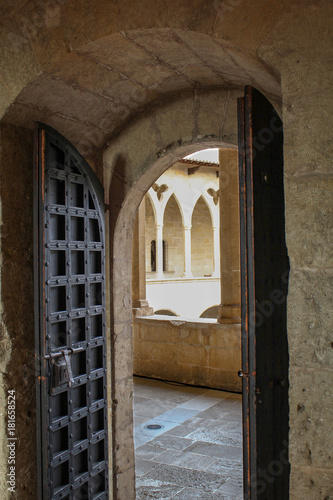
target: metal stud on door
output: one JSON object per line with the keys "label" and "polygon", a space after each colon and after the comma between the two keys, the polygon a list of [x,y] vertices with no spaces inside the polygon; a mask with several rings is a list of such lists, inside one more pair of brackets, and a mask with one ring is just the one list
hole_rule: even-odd
{"label": "metal stud on door", "polygon": [[38,275],[38,303],[35,310],[39,318],[36,336],[37,355],[40,369],[39,408],[41,431],[37,441],[41,444],[40,469],[42,480],[40,491],[41,498],[64,499],[108,499],[107,414],[106,385],[105,288],[104,210],[102,188],[97,178],[85,161],[68,141],[51,128],[38,124],[35,143],[36,175],[37,182],[35,219],[38,233],[36,268]]}

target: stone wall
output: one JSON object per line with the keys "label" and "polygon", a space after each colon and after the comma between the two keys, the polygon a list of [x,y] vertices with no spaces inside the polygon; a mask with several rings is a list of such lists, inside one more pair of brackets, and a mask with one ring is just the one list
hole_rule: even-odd
{"label": "stone wall", "polygon": [[[2,252],[1,295],[0,367],[1,387],[0,402],[1,408],[0,425],[1,441],[0,469],[2,478],[7,479],[6,475],[9,471],[7,463],[8,449],[8,436],[6,414],[8,390],[15,390],[16,414],[16,426],[15,433],[16,439],[16,498],[33,498],[37,496],[36,459],[36,389],[35,366],[33,271],[33,219],[32,215],[33,197],[33,160],[32,133],[28,130],[4,125],[1,129],[0,183],[2,206],[1,250]],[[8,485],[3,480],[0,484],[0,498],[6,498]]]}
{"label": "stone wall", "polygon": [[174,381],[186,384],[202,386],[236,392],[241,392],[241,380],[238,376],[238,371],[241,367],[241,338],[240,325],[222,325],[213,320],[205,320],[185,321],[180,318],[172,320],[159,317],[153,318],[134,318],[133,323],[133,350],[134,374],[148,377]]}

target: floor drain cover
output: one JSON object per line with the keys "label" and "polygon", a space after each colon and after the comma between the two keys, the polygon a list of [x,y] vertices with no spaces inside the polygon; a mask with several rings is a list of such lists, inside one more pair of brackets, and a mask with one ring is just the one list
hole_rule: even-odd
{"label": "floor drain cover", "polygon": [[164,426],[157,424],[151,424],[144,426],[145,429],[152,430],[156,430],[163,429],[164,427]]}

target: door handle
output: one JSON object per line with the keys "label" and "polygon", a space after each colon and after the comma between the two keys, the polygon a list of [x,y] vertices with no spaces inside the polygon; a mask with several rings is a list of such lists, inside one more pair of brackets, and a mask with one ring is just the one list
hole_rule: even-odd
{"label": "door handle", "polygon": [[53,386],[50,392],[54,393],[55,389],[62,386],[66,384],[70,387],[74,380],[71,366],[70,357],[70,352],[67,350],[62,350],[64,351],[57,352],[55,356],[49,356],[52,373]]}
{"label": "door handle", "polygon": [[63,351],[63,355],[65,360],[66,366],[69,382],[69,387],[73,382],[74,384],[74,380],[71,365],[69,355],[66,351]]}

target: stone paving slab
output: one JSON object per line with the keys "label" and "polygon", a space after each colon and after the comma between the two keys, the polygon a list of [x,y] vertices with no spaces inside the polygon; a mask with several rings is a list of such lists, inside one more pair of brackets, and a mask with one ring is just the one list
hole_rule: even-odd
{"label": "stone paving slab", "polygon": [[212,443],[208,443],[203,441],[198,441],[185,449],[185,451],[218,458],[228,457],[229,458],[240,458],[242,455],[242,451],[240,447],[226,446]]}
{"label": "stone paving slab", "polygon": [[242,479],[243,467],[242,458],[231,460],[233,459],[228,459],[224,457],[223,459],[219,459],[215,460],[206,470],[217,473],[223,474]]}
{"label": "stone paving slab", "polygon": [[[172,499],[185,500],[189,499],[212,500],[243,500],[242,456],[241,395],[193,388],[189,391],[183,392],[181,387],[170,388],[161,382],[148,380],[143,385],[143,394],[136,390],[136,382],[133,389],[138,399],[139,413],[147,414],[147,420],[134,409],[135,422],[140,424],[135,427],[137,495],[135,500]],[[159,423],[164,429],[149,431],[144,427],[150,423]],[[150,414],[165,410],[155,418],[148,419]],[[149,382],[152,382],[154,390],[149,396]]]}
{"label": "stone paving slab", "polygon": [[222,417],[223,419],[223,423],[226,422],[231,422],[235,423],[239,426],[243,425],[242,424],[242,416],[238,414],[240,413],[238,412],[231,412]]}
{"label": "stone paving slab", "polygon": [[178,485],[151,479],[145,478],[137,478],[136,483],[136,500],[170,500],[174,498],[174,496],[182,490],[182,487]]}
{"label": "stone paving slab", "polygon": [[138,457],[136,457],[135,462],[135,469],[136,477],[140,477],[145,475],[158,465],[156,462],[154,462],[147,460],[142,459]]}
{"label": "stone paving slab", "polygon": [[226,422],[223,426],[220,421],[207,420],[205,425],[204,425],[190,433],[187,437],[193,440],[198,441],[202,441],[224,445],[229,446],[242,446],[242,436],[239,432],[239,425],[236,425],[230,422]]}
{"label": "stone paving slab", "polygon": [[223,406],[223,410],[220,404],[216,403],[215,405],[211,407],[200,413],[200,417],[204,419],[220,420],[224,420],[231,413],[231,409],[233,405],[230,408],[230,404],[228,402],[227,406]]}
{"label": "stone paving slab", "polygon": [[204,394],[202,395],[192,399],[187,402],[180,405],[181,408],[186,408],[186,409],[202,411],[206,410],[211,407],[217,404],[220,400],[221,399],[216,396],[213,397]]}
{"label": "stone paving slab", "polygon": [[142,416],[138,416],[134,415],[134,428],[135,428],[141,425],[146,423],[147,419],[147,417]]}
{"label": "stone paving slab", "polygon": [[191,418],[186,421],[182,424],[179,425],[175,427],[171,430],[166,432],[165,434],[168,435],[178,436],[181,437],[185,437],[195,430],[196,428],[202,426],[200,425],[204,425],[205,419],[199,418],[201,417],[196,416],[196,417]]}
{"label": "stone paving slab", "polygon": [[166,412],[170,411],[170,407],[174,404],[166,401],[155,401],[154,405],[148,405],[146,401],[135,406],[135,410],[134,415],[137,416],[144,416],[147,420],[154,418],[163,414]]}
{"label": "stone paving slab", "polygon": [[237,479],[233,477],[230,477],[221,487],[216,490],[216,494],[217,493],[224,495],[226,498],[243,498],[243,482],[241,479]]}
{"label": "stone paving slab", "polygon": [[[215,462],[217,458],[204,456],[196,454],[189,452],[181,452],[174,450],[167,450],[154,459],[155,462],[162,463],[170,465],[174,465],[197,470],[205,470]],[[212,472],[220,473],[223,474],[223,470],[227,470],[221,468],[222,473],[217,470]],[[225,477],[229,477],[227,473]]]}
{"label": "stone paving slab", "polygon": [[136,411],[138,407],[139,404],[143,403],[147,403],[147,400],[148,402],[150,398],[145,397],[141,397],[137,395],[134,395],[133,398],[133,402],[135,410]]}
{"label": "stone paving slab", "polygon": [[197,415],[199,411],[197,410],[188,409],[181,407],[183,406],[179,406],[166,412],[162,415],[159,416],[159,419],[178,423],[182,423],[189,419],[190,418]]}
{"label": "stone paving slab", "polygon": [[219,488],[227,479],[221,475],[210,472],[203,471],[199,471],[171,465],[167,465],[161,464],[156,467],[146,475],[147,478],[167,482],[170,484],[175,484],[181,486],[193,487],[201,489],[206,492],[213,492]]}
{"label": "stone paving slab", "polygon": [[189,447],[190,445],[194,443],[194,441],[190,439],[180,437],[176,436],[166,435],[164,434],[156,438],[152,441],[151,442],[152,445],[157,445],[161,447],[169,449],[182,450]]}
{"label": "stone paving slab", "polygon": [[155,458],[157,456],[167,450],[164,448],[158,445],[152,445],[150,442],[149,444],[145,444],[137,448],[135,452],[135,458],[141,458],[146,460],[150,460]]}
{"label": "stone paving slab", "polygon": [[172,498],[178,500],[190,500],[194,499],[203,500],[239,500],[235,497],[227,497],[223,494],[219,493],[206,493],[201,489],[189,488],[184,488]]}

